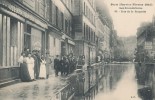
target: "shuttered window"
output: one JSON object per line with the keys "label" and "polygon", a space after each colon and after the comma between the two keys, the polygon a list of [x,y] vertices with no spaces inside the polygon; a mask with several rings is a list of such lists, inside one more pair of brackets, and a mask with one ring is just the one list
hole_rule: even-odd
{"label": "shuttered window", "polygon": [[53,3],[52,8],[52,24],[55,25],[56,25],[56,7]]}
{"label": "shuttered window", "polygon": [[56,16],[55,14],[56,18],[55,16],[56,20],[56,25],[58,28],[58,7],[56,7]]}
{"label": "shuttered window", "polygon": [[19,56],[22,51],[22,47],[23,39],[22,40],[23,34],[23,23],[20,22],[13,18],[11,18],[5,15],[1,14],[0,15],[0,48],[1,46],[0,51],[0,66],[13,66],[17,65],[17,63]]}
{"label": "shuttered window", "polygon": [[61,11],[61,17],[62,25],[61,29],[64,30],[64,15]]}

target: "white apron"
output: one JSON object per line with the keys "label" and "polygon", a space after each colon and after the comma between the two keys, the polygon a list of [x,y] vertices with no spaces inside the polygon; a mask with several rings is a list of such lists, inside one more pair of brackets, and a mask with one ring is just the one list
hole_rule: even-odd
{"label": "white apron", "polygon": [[42,78],[46,78],[46,65],[45,67],[46,61],[44,60],[43,59],[40,66],[40,70],[39,77]]}

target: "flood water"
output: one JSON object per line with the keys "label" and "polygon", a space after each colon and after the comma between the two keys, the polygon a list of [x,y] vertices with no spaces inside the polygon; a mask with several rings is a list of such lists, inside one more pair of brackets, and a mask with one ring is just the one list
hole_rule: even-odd
{"label": "flood water", "polygon": [[139,98],[138,93],[138,87],[136,77],[136,73],[134,64],[130,63],[131,64],[116,64],[106,65],[104,70],[105,74],[101,82],[103,84],[103,88],[98,94],[95,99],[96,100],[143,100]]}
{"label": "flood water", "polygon": [[[138,92],[140,84],[139,86],[137,83],[136,69],[134,64],[132,63],[128,63],[124,64],[114,64],[104,65],[103,68],[104,68],[103,73],[104,73],[103,78],[99,81],[98,86],[98,93],[95,97],[95,100],[152,100],[150,91],[143,91],[143,90],[140,92],[144,95],[140,95],[139,90]],[[55,98],[54,95],[52,95],[55,90],[58,90],[63,87],[67,84],[67,81],[63,81],[60,77],[55,77],[54,75],[54,77],[47,80],[38,80],[34,82],[27,82],[29,83],[24,82],[22,83],[9,86],[3,89],[0,89],[0,100],[49,100],[54,97]],[[52,99],[53,100],[68,100],[66,99]],[[89,99],[90,100],[94,100],[94,95],[93,98],[89,98]],[[85,100],[83,99],[75,99],[78,100]],[[87,100],[89,100],[88,99],[84,99]]]}

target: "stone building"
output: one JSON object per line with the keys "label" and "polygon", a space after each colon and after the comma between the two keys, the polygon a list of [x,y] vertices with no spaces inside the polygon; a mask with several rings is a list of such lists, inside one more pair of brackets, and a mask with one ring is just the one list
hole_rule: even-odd
{"label": "stone building", "polygon": [[[78,57],[84,54],[85,58],[85,66],[95,63],[97,48],[99,41],[98,35],[96,31],[96,5],[94,0],[0,0],[0,47],[1,45],[0,52],[0,86],[6,83],[14,82],[19,80],[19,72],[18,59],[23,51],[26,49],[32,50],[36,50],[40,51],[40,55],[44,55],[48,52],[53,60],[56,55],[67,55],[71,53]],[[106,39],[105,46],[109,52],[109,35],[110,29],[105,25],[100,22],[102,30],[101,30],[105,35],[104,39]]]}
{"label": "stone building", "polygon": [[73,4],[73,8],[72,12],[73,16],[73,28],[74,32],[75,48],[76,56],[83,55],[85,56],[85,61],[87,66],[90,62],[91,63],[95,62],[96,51],[96,47],[95,47],[97,39],[97,37],[95,31],[96,28],[95,23],[95,16],[96,10],[95,1],[93,0],[72,0]]}
{"label": "stone building", "polygon": [[13,82],[19,79],[19,67],[17,63],[21,52],[28,48],[31,51],[35,49],[40,51],[40,53],[44,54],[45,52],[46,44],[45,39],[46,41],[46,35],[48,27],[48,25],[46,19],[46,8],[44,0],[0,0],[0,47],[1,45],[0,52],[0,71],[1,75],[0,80],[1,85],[3,85],[3,83],[8,83]]}
{"label": "stone building", "polygon": [[30,51],[35,50],[39,50],[41,55],[45,55],[48,51],[52,58],[53,58],[57,55],[66,55],[73,52],[74,50],[74,46],[75,44],[73,40],[72,19],[72,15],[70,10],[72,9],[70,2],[66,0],[0,0],[0,47],[1,45],[0,52],[0,71],[1,75],[0,80],[1,85],[5,84],[3,83],[8,83],[13,82],[19,79],[19,74],[18,57],[19,59],[21,53],[26,49],[30,49]]}
{"label": "stone building", "polygon": [[154,32],[155,34],[154,21],[154,17],[153,20],[151,23],[144,23],[141,25],[142,26],[138,28],[137,33],[137,52],[136,57],[139,62],[145,62],[150,63],[154,61],[155,57],[155,36]]}
{"label": "stone building", "polygon": [[[98,39],[99,43],[98,41],[99,45],[98,43],[99,47],[99,51],[101,50],[102,54],[105,59],[109,57],[110,51],[110,29],[104,24],[100,18],[99,13],[96,19],[96,34],[98,35]],[[101,54],[100,53],[100,52],[97,53]]]}
{"label": "stone building", "polygon": [[75,44],[73,40],[73,36],[72,23],[72,15],[70,10],[73,9],[68,5],[71,5],[71,1],[70,3],[69,0],[47,0],[47,13],[48,19],[47,19],[49,23],[48,35],[49,35],[47,39],[48,43],[47,50],[49,50],[51,55],[53,56],[60,55],[68,55],[69,53],[73,53]]}

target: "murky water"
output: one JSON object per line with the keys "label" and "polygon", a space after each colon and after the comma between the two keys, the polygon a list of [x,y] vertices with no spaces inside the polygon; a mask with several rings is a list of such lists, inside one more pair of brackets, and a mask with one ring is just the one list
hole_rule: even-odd
{"label": "murky water", "polygon": [[[144,99],[139,98],[138,88],[139,85],[137,83],[136,76],[135,65],[130,63],[131,64],[116,64],[104,65],[104,71],[103,69],[104,74],[103,78],[99,81],[98,87],[99,93],[95,96],[95,100],[152,100],[150,97],[150,91],[142,90],[142,94],[145,94],[141,96]],[[53,96],[52,93],[60,88],[64,87],[67,82],[63,81],[60,77],[54,77],[47,80],[38,80],[34,82],[25,82],[18,84],[6,87],[4,89],[0,89],[0,100],[49,100],[54,97]],[[84,100],[82,99],[76,99],[79,100]],[[94,95],[93,98],[94,100]]]}
{"label": "murky water", "polygon": [[111,65],[105,66],[105,73],[106,71],[105,75],[102,80],[104,85],[103,88],[103,90],[96,96],[95,100],[141,100],[138,96],[137,89],[138,91],[138,87],[136,79],[136,74],[134,64],[115,64]]}

